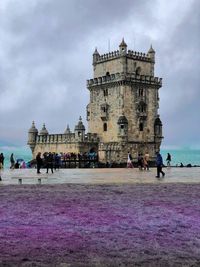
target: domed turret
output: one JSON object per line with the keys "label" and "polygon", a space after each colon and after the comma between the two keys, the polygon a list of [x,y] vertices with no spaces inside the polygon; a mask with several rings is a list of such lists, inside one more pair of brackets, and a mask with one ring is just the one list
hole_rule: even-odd
{"label": "domed turret", "polygon": [[154,53],[155,55],[155,51],[152,46],[151,44],[149,51],[148,50],[148,54],[150,54]]}
{"label": "domed turret", "polygon": [[44,136],[49,134],[48,133],[48,132],[45,126],[45,124],[43,124],[43,126],[39,134]]}
{"label": "domed turret", "polygon": [[67,127],[64,133],[65,134],[69,134],[71,132],[68,124]]}
{"label": "domed turret", "polygon": [[154,124],[154,128],[155,136],[163,137],[162,136],[162,123],[160,119],[159,114],[155,120]]}
{"label": "domed turret", "polygon": [[148,56],[153,60],[151,61],[155,62],[155,51],[152,46],[151,44],[149,51],[148,52]]}
{"label": "domed turret", "polygon": [[78,123],[75,127],[75,138],[80,141],[83,141],[85,136],[85,126],[83,124],[81,116],[79,117],[79,121]]}
{"label": "domed turret", "polygon": [[123,37],[121,44],[120,43],[119,48],[120,54],[126,54],[127,52],[127,45],[124,40],[124,39]]}
{"label": "domed turret", "polygon": [[99,52],[98,51],[96,47],[95,50],[93,54],[93,65],[95,65],[98,60],[100,56]]}
{"label": "domed turret", "polygon": [[31,128],[29,129],[28,133],[35,133],[33,134],[38,133],[38,131],[36,127],[35,128],[35,124],[33,120]]}
{"label": "domed turret", "polygon": [[160,119],[159,114],[155,120],[155,125],[159,125],[162,126],[162,123]]}
{"label": "domed turret", "polygon": [[34,148],[36,144],[36,140],[38,133],[38,131],[36,127],[35,128],[35,124],[33,120],[32,125],[28,132],[28,143],[27,143],[30,147],[33,153]]}
{"label": "domed turret", "polygon": [[75,131],[78,130],[85,130],[85,126],[83,124],[81,116],[79,118],[79,122],[78,123],[75,127]]}

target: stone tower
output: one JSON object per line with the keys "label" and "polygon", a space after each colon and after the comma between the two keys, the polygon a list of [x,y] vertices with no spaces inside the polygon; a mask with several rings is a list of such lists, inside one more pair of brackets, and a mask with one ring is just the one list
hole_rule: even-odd
{"label": "stone tower", "polygon": [[99,155],[99,160],[103,162],[126,162],[127,154],[129,150],[135,160],[140,152],[143,154],[148,151],[150,155],[150,159],[154,160],[155,152],[160,149],[162,137],[162,123],[159,117],[158,111],[159,105],[159,89],[162,85],[162,79],[154,76],[155,52],[151,46],[147,54],[136,52],[131,50],[127,50],[127,45],[123,39],[119,46],[119,50],[101,55],[96,49],[93,55],[93,68],[94,78],[87,81],[87,87],[90,92],[90,101],[87,107],[87,117],[90,133],[97,133],[99,140],[99,145],[98,149]]}

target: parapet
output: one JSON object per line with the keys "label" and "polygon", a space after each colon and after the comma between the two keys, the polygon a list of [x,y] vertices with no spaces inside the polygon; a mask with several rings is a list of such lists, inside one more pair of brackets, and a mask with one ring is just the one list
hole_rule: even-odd
{"label": "parapet", "polygon": [[[68,143],[74,143],[78,141],[75,138],[75,133],[69,133],[67,134],[50,134],[45,136],[41,135],[38,135],[36,140],[36,144],[46,144],[51,143],[49,144]],[[98,135],[95,133],[87,133],[89,134],[85,134],[84,139],[83,141],[87,143],[88,142],[98,142]]]}
{"label": "parapet", "polygon": [[148,54],[138,52],[130,50],[124,55],[120,54],[119,50],[115,50],[117,51],[110,52],[102,55],[98,55],[95,60],[95,64],[101,63],[106,61],[116,59],[122,56],[125,56],[132,59],[137,60],[149,62],[153,61],[152,60]]}
{"label": "parapet", "polygon": [[128,81],[129,82],[138,82],[142,83],[158,85],[160,88],[162,85],[162,78],[155,77],[151,76],[135,74],[116,73],[116,74],[107,75],[107,76],[98,77],[93,79],[87,80],[87,87],[88,89],[91,87],[109,83],[112,82]]}

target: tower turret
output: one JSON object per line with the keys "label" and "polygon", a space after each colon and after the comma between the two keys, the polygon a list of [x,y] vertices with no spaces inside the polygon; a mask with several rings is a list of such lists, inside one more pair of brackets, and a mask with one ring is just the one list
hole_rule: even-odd
{"label": "tower turret", "polygon": [[35,128],[35,124],[33,120],[32,125],[28,132],[28,143],[27,143],[30,147],[32,152],[33,152],[36,144],[36,140],[38,133],[38,131],[36,127]]}
{"label": "tower turret", "polygon": [[155,62],[155,51],[152,46],[151,44],[149,51],[148,52],[149,57]]}
{"label": "tower turret", "polygon": [[162,139],[163,139],[162,132],[162,123],[158,114],[157,117],[155,120],[154,124],[154,128],[155,144],[155,151],[159,151]]}
{"label": "tower turret", "polygon": [[151,76],[154,76],[154,71],[155,57],[155,51],[152,46],[153,45],[151,45],[149,50],[147,54],[150,58],[151,60]]}
{"label": "tower turret", "polygon": [[124,39],[123,37],[121,44],[119,46],[119,51],[121,55],[126,55],[127,51],[127,45],[124,40]]}
{"label": "tower turret", "polygon": [[85,135],[85,126],[83,124],[81,116],[79,117],[79,121],[78,123],[75,127],[75,139],[79,141],[84,141]]}
{"label": "tower turret", "polygon": [[39,134],[43,136],[49,135],[48,134],[48,132],[45,126],[45,123],[44,123],[42,128]]}
{"label": "tower turret", "polygon": [[95,66],[100,56],[99,52],[98,51],[96,47],[95,50],[93,54],[93,65]]}
{"label": "tower turret", "polygon": [[123,37],[121,44],[119,46],[119,53],[121,57],[120,56],[120,60],[122,67],[122,69],[123,73],[127,73],[127,60],[126,56],[127,52],[127,45],[124,40],[124,39]]}
{"label": "tower turret", "polygon": [[67,127],[64,133],[65,134],[69,134],[71,132],[68,124]]}

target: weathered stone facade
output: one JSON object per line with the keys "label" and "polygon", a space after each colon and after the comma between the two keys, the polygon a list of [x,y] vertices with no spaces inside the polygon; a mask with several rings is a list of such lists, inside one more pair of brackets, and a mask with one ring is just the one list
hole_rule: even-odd
{"label": "weathered stone facade", "polygon": [[154,76],[155,52],[151,46],[147,54],[135,52],[127,49],[126,43],[122,40],[118,51],[100,55],[96,49],[93,55],[93,64],[94,78],[87,81],[87,87],[90,92],[90,101],[87,107],[87,118],[89,126],[89,132],[86,136],[84,126],[81,119],[75,128],[74,133],[71,133],[68,128],[64,134],[49,135],[44,126],[39,135],[34,125],[29,131],[29,139],[28,143],[32,150],[34,156],[39,152],[49,151],[60,152],[85,152],[92,148],[98,152],[99,160],[104,163],[112,161],[118,163],[126,162],[128,150],[136,161],[139,153],[143,154],[148,151],[151,161],[155,156],[155,152],[160,149],[162,137],[162,123],[158,115],[159,101],[159,89],[162,85],[162,79]]}

